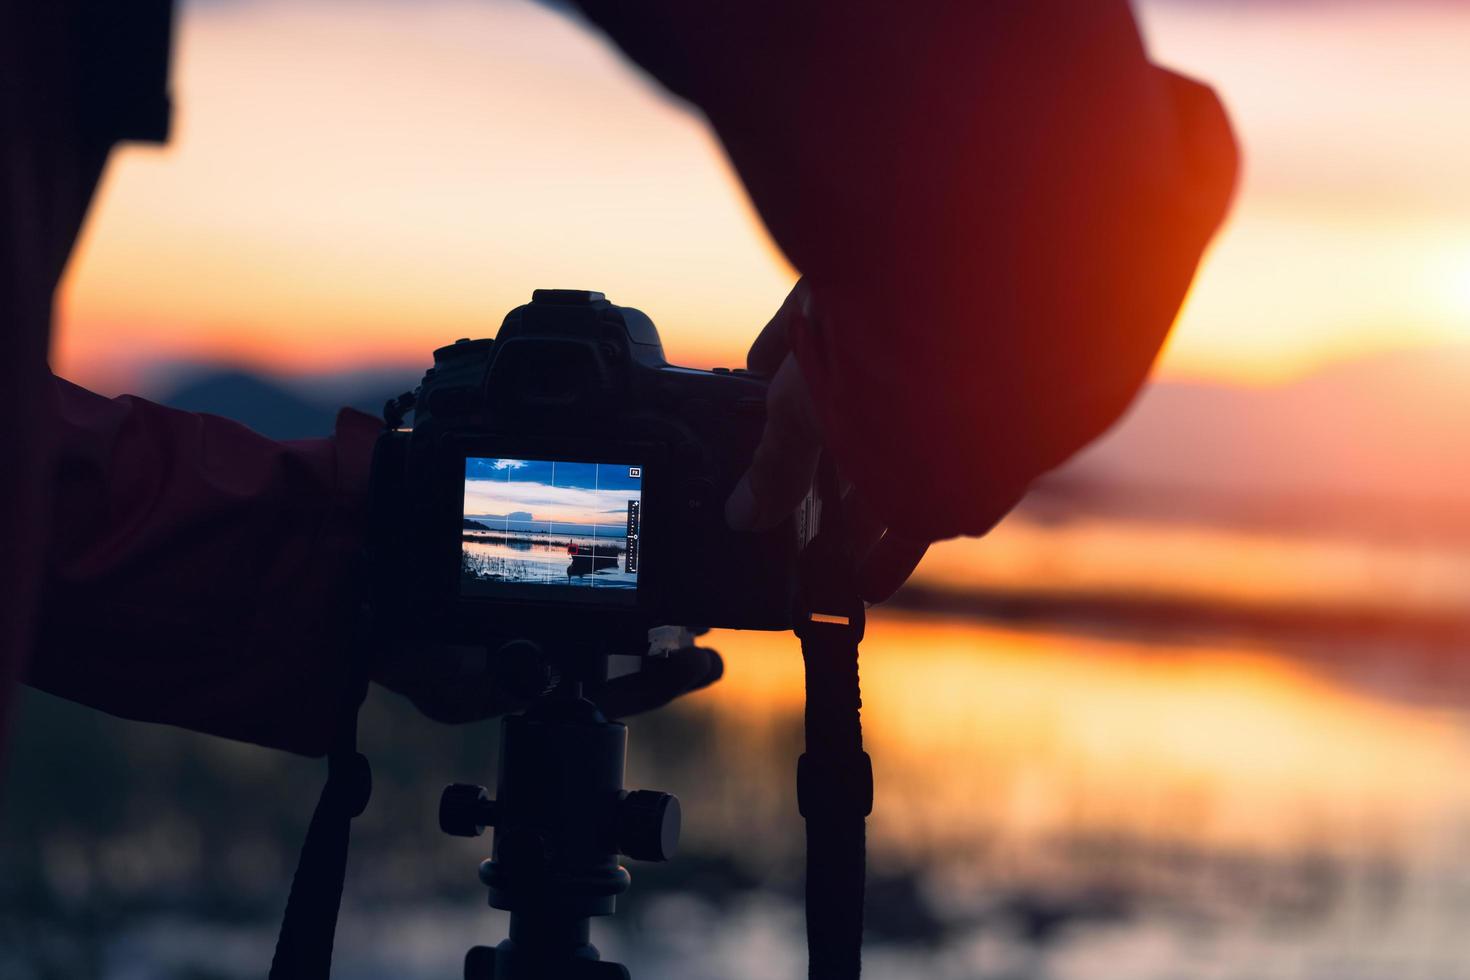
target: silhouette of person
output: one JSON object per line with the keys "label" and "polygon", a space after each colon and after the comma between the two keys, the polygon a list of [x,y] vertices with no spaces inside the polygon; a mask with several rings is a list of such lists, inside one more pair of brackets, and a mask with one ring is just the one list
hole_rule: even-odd
{"label": "silhouette of person", "polygon": [[[706,115],[771,234],[803,278],[750,350],[750,367],[773,374],[766,433],[751,469],[726,506],[732,525],[756,528],[790,511],[824,445],[853,486],[868,598],[884,598],[911,570],[931,540],[990,529],[1036,479],[1113,424],[1142,385],[1233,191],[1238,157],[1227,117],[1210,89],[1150,63],[1126,0],[1029,0],[1023,3],[581,1],[580,11],[658,82]],[[340,666],[350,650],[358,604],[352,585],[375,420],[347,411],[326,438],[277,443],[221,418],[175,411],[135,398],[106,399],[51,376],[46,362],[55,289],[112,145],[167,137],[170,0],[52,0],[4,5],[0,18],[0,306],[7,321],[0,382],[11,407],[0,443],[0,706],[18,680],[119,715],[173,724],[304,753],[324,751]],[[718,657],[695,648],[606,697],[615,714],[655,705],[718,676]],[[508,706],[493,687],[381,675],[438,718],[474,717]]]}

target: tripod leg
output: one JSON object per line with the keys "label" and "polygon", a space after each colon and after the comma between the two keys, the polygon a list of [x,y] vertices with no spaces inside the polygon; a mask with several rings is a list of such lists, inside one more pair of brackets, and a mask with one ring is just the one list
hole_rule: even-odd
{"label": "tripod leg", "polygon": [[514,949],[503,952],[495,948],[478,946],[470,949],[465,958],[464,980],[564,980],[630,980],[630,973],[623,965],[613,962],[578,959],[558,959],[554,964],[546,963],[538,964],[516,956]]}

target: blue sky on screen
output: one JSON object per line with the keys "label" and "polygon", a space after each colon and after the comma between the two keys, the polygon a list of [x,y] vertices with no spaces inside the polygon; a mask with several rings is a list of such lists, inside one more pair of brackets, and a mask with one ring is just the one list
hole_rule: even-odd
{"label": "blue sky on screen", "polygon": [[630,470],[639,469],[635,464],[588,463],[522,459],[470,457],[466,461],[466,479],[471,480],[489,480],[524,483],[538,483],[554,487],[613,490],[638,490],[641,486],[641,477],[630,476]]}
{"label": "blue sky on screen", "polygon": [[636,464],[579,463],[518,459],[469,457],[466,461],[466,476],[463,514],[468,517],[502,516],[513,513],[530,513],[536,521],[585,524],[618,524],[626,519],[628,500],[640,498],[641,476],[632,476]]}

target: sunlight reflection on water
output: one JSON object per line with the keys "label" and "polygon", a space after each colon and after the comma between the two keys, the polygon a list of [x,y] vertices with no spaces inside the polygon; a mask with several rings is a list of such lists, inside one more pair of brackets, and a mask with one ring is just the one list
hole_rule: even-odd
{"label": "sunlight reflection on water", "polygon": [[[1470,793],[1462,776],[1470,767],[1470,696],[1456,651],[1368,642],[1161,634],[1137,623],[1110,632],[1005,626],[883,609],[872,613],[862,659],[865,735],[878,786],[869,835],[868,976],[1071,980],[1456,977],[1470,960]],[[314,764],[213,739],[116,722],[58,702],[53,726],[17,743],[16,777],[5,869],[43,883],[32,893],[55,905],[24,938],[33,944],[87,940],[103,953],[96,977],[259,975],[320,774]],[[721,684],[631,723],[628,785],[677,792],[686,810],[681,854],[666,866],[632,865],[634,884],[613,919],[595,924],[598,944],[642,978],[785,978],[805,973],[799,885],[804,832],[794,804],[794,762],[801,749],[802,664],[790,635],[718,632],[706,637],[728,663]],[[399,699],[377,692],[364,715],[363,741],[375,769],[374,801],[356,829],[336,971],[339,980],[453,977],[465,948],[505,936],[505,914],[488,910],[473,871],[490,842],[447,839],[433,829],[433,805],[445,781],[494,782],[494,724],[457,729],[428,724]],[[21,815],[13,804],[46,796],[57,772],[52,741],[68,764],[116,781],[109,818],[75,826],[66,796]],[[103,905],[129,911],[114,924],[75,916]],[[95,742],[67,740],[95,727]]]}
{"label": "sunlight reflection on water", "polygon": [[[1260,643],[1161,643],[1013,629],[882,612],[872,616],[863,658],[865,736],[876,767],[877,795],[869,830],[870,883],[865,977],[1016,980],[1156,980],[1455,976],[1470,957],[1470,942],[1458,924],[1470,906],[1470,797],[1460,777],[1470,759],[1463,704],[1442,696],[1431,705],[1347,682]],[[628,782],[678,792],[686,809],[683,853],[668,866],[633,865],[634,887],[614,919],[596,923],[595,941],[644,980],[795,980],[805,974],[799,879],[802,834],[794,803],[794,759],[800,750],[801,662],[791,637],[727,632],[708,637],[727,657],[725,680],[670,711],[632,722]],[[348,916],[352,953],[343,977],[443,976],[456,949],[505,934],[504,915],[459,907],[432,916],[420,908]]]}
{"label": "sunlight reflection on water", "polygon": [[[1217,846],[1253,846],[1290,850],[1332,828],[1377,839],[1421,834],[1448,812],[1462,812],[1468,796],[1453,777],[1467,760],[1463,723],[1457,714],[1383,701],[1369,692],[1348,689],[1261,646],[1163,644],[1019,631],[887,614],[873,618],[863,652],[864,725],[879,780],[873,828],[881,847],[904,849],[974,840],[979,829],[1026,837],[1086,829],[1188,839]],[[726,633],[710,637],[730,664],[722,685],[693,704],[730,730],[731,742],[800,710],[801,666],[793,641],[781,636]]]}
{"label": "sunlight reflection on water", "polygon": [[916,572],[915,581],[926,586],[1012,592],[1091,593],[1126,599],[1161,596],[1191,598],[1216,603],[1242,603],[1301,608],[1387,607],[1400,612],[1464,611],[1470,604],[1470,550],[1430,528],[1414,535],[1378,539],[1355,533],[1293,535],[1279,526],[1253,529],[1166,521],[1084,517],[1051,522],[1024,508],[982,539],[962,538],[940,542],[931,548]]}
{"label": "sunlight reflection on water", "polygon": [[[884,613],[872,618],[863,658],[864,725],[878,786],[868,843],[873,874],[912,873],[942,936],[933,946],[876,942],[868,974],[1031,977],[1401,976],[1470,961],[1470,943],[1454,925],[1470,894],[1470,799],[1461,777],[1470,762],[1463,705],[1429,707],[1350,685],[1260,644],[1152,643],[990,627]],[[791,787],[801,700],[801,665],[794,641],[782,636],[723,633],[708,638],[727,656],[726,679],[684,706],[713,725],[715,754],[684,773],[687,839],[695,850],[736,848],[771,881],[800,860]],[[651,776],[636,725],[631,776]],[[870,919],[892,914],[880,885],[870,901]],[[666,785],[681,774],[656,765]]]}

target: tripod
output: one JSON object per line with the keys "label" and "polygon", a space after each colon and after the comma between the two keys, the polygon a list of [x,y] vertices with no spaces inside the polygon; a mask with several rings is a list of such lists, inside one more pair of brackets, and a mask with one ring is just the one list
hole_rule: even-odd
{"label": "tripod", "polygon": [[581,697],[581,683],[565,680],[523,714],[503,717],[495,799],[481,786],[454,784],[443,790],[439,812],[441,829],[456,836],[478,836],[486,826],[495,828],[492,857],[481,864],[478,875],[489,888],[489,905],[510,912],[509,937],[494,947],[476,946],[466,954],[464,980],[545,980],[629,980],[629,971],[620,964],[603,961],[589,939],[590,917],[613,914],[617,896],[629,888],[630,876],[617,860],[620,854],[639,860],[660,861],[671,858],[681,828],[678,798],[662,792],[623,790],[627,726],[607,720],[593,703]]}
{"label": "tripod", "polygon": [[[609,721],[581,693],[581,679],[606,679],[606,659],[561,653],[556,663],[576,671],[540,697],[526,714],[503,718],[496,800],[478,785],[452,785],[442,793],[440,827],[451,835],[474,836],[495,827],[493,854],[479,869],[493,907],[511,911],[510,936],[495,947],[474,947],[465,958],[466,980],[518,980],[549,977],[594,980],[627,980],[627,968],[601,959],[589,940],[591,916],[611,914],[631,879],[618,862],[619,853],[639,860],[667,860],[678,841],[680,817],[679,801],[665,793],[623,790],[626,726]],[[872,764],[862,748],[858,657],[866,608],[857,591],[839,506],[800,554],[801,595],[793,615],[806,669],[806,751],[798,761],[797,799],[807,826],[807,929],[811,977],[845,980],[859,976],[863,913],[866,817],[872,809]],[[345,873],[351,820],[363,812],[371,792],[371,770],[356,746],[356,717],[368,681],[365,668],[349,676],[329,757],[329,774],[302,848],[272,963],[271,980],[326,980]],[[540,691],[555,674],[539,646],[522,640],[503,649],[518,648],[526,692]],[[821,469],[822,500],[838,500],[835,468],[827,461]]]}

